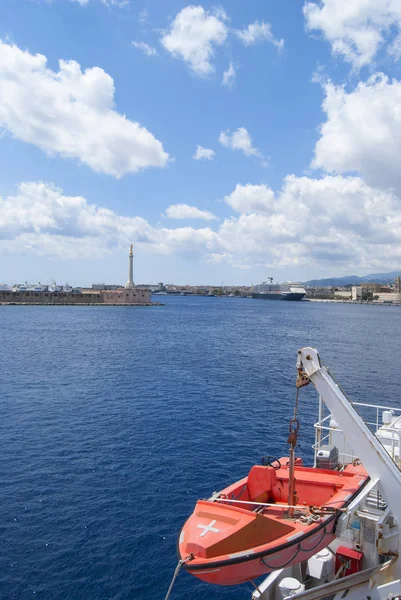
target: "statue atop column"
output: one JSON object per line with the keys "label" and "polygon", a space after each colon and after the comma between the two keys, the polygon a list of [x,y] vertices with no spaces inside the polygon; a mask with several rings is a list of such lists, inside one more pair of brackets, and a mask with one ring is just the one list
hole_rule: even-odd
{"label": "statue atop column", "polygon": [[134,245],[130,244],[129,259],[128,280],[125,286],[125,289],[132,289],[134,288],[133,275],[133,246]]}

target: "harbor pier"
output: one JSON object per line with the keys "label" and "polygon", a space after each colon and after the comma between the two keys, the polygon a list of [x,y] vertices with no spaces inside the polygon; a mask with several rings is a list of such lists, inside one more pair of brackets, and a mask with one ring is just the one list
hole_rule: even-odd
{"label": "harbor pier", "polygon": [[34,305],[134,305],[152,305],[150,290],[130,290],[122,289],[114,291],[98,291],[77,293],[55,292],[38,292],[28,291],[24,292],[0,291],[0,304],[13,305],[17,304]]}
{"label": "harbor pier", "polygon": [[18,304],[31,305],[92,305],[147,306],[152,305],[150,288],[136,287],[133,282],[133,247],[131,244],[129,252],[129,277],[126,286],[114,290],[104,289],[89,290],[73,289],[69,287],[68,291],[57,289],[57,286],[52,286],[56,289],[40,286],[36,289],[0,289],[0,304],[5,305],[14,305]]}

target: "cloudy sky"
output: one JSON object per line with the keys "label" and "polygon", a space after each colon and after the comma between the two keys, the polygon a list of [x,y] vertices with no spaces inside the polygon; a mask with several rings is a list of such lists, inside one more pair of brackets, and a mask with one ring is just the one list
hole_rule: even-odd
{"label": "cloudy sky", "polygon": [[280,280],[387,271],[401,266],[401,0],[228,0],[188,4],[180,0],[0,0],[0,282],[67,280],[78,286],[95,282],[124,283],[129,243],[135,244],[135,281],[200,284],[252,284],[271,277]]}

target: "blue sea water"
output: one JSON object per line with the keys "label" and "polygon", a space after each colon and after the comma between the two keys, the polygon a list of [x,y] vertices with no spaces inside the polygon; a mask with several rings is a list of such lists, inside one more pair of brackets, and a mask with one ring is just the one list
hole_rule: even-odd
{"label": "blue sea water", "polygon": [[[287,455],[287,429],[295,398],[295,362],[298,347],[314,345],[352,400],[400,405],[401,369],[400,364],[401,309],[343,304],[270,302],[246,299],[166,297],[164,306],[150,308],[122,307],[0,307],[0,598],[146,600],[164,598],[177,561],[176,542],[180,528],[198,500],[240,478],[265,454]],[[233,588],[209,586],[182,572],[178,577],[171,599],[212,600],[248,600],[252,590],[250,584]],[[309,461],[317,410],[316,397],[311,385],[300,392],[300,453]]]}

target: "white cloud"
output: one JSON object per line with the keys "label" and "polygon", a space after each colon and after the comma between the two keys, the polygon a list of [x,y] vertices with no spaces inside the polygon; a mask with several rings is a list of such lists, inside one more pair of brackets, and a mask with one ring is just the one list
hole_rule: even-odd
{"label": "white cloud", "polygon": [[270,42],[280,50],[284,49],[284,39],[277,40],[274,35],[273,36],[271,25],[263,21],[256,21],[250,24],[249,24],[247,28],[240,30],[234,30],[234,33],[244,45],[249,46],[266,41]]}
{"label": "white cloud", "polygon": [[395,60],[399,60],[401,57],[401,32],[393,41],[389,47],[388,49],[388,53],[392,56],[393,56]]}
{"label": "white cloud", "polygon": [[[116,6],[122,8],[127,6],[130,4],[130,0],[100,0],[101,3],[107,6]],[[72,0],[70,1],[76,2],[82,6],[84,6],[88,5],[91,0]]]}
{"label": "white cloud", "polygon": [[[169,228],[152,225],[140,216],[127,217],[90,203],[83,197],[69,197],[53,185],[37,182],[20,184],[16,195],[0,199],[0,254],[25,253],[74,258],[102,256],[132,242],[146,252],[201,258],[210,262],[227,262],[235,268],[276,267],[290,267],[295,271],[301,265],[309,269],[326,269],[330,267],[341,273],[396,269],[401,261],[401,200],[394,193],[369,186],[359,177],[328,176],[318,179],[291,175],[285,178],[282,188],[275,193],[265,185],[238,184],[225,200],[238,214],[225,219],[215,230],[210,226],[200,228],[188,227]],[[195,213],[200,209],[183,205],[184,209],[169,207],[168,211],[181,215]]]}
{"label": "white cloud", "polygon": [[142,52],[147,56],[156,56],[158,53],[156,49],[152,46],[144,42],[132,41],[132,46],[133,46],[137,49],[138,49]]}
{"label": "white cloud", "polygon": [[222,82],[223,85],[230,88],[234,83],[236,75],[236,71],[234,66],[232,62],[230,62],[228,69],[224,72]]}
{"label": "white cloud", "polygon": [[238,185],[225,201],[236,210],[241,212],[240,216],[226,219],[219,229],[220,244],[234,257],[243,256],[246,265],[251,257],[254,265],[261,264],[278,267],[304,265],[310,267],[333,267],[349,273],[355,270],[398,267],[401,260],[401,201],[393,193],[368,186],[360,177],[327,176],[321,179],[291,176],[286,177],[281,191],[274,194],[267,186]]}
{"label": "white cloud", "polygon": [[201,6],[190,5],[181,10],[174,19],[168,32],[162,37],[161,42],[165,49],[171,53],[174,57],[185,61],[192,72],[199,76],[207,76],[215,71],[212,61],[215,51],[215,47],[223,44],[227,37],[228,29],[225,23],[227,18],[223,10],[211,12],[207,11]]}
{"label": "white cloud", "polygon": [[[401,2],[397,0],[351,0],[347,2],[343,0],[321,0],[317,2],[306,2],[303,8],[307,29],[311,31],[319,30],[330,44],[334,55],[338,55],[358,69],[372,62],[380,48],[384,46],[391,37],[390,29],[392,28],[399,32],[401,28]],[[394,50],[390,46],[388,49],[390,53],[397,54],[397,43]]]}
{"label": "white cloud", "polygon": [[166,211],[165,216],[171,219],[199,219],[208,221],[215,220],[216,216],[212,213],[205,210],[201,210],[196,207],[185,204],[175,204],[169,206]]}
{"label": "white cloud", "polygon": [[228,131],[220,133],[219,138],[219,142],[225,147],[234,150],[239,150],[243,152],[246,156],[261,156],[259,150],[253,147],[252,143],[252,139],[246,128],[240,126],[231,136]]}
{"label": "white cloud", "polygon": [[208,228],[196,229],[185,227],[173,229],[152,227],[146,220],[140,217],[127,217],[121,216],[110,210],[88,203],[84,197],[70,197],[63,194],[62,190],[52,185],[41,182],[20,183],[17,195],[0,199],[0,250],[3,254],[25,252],[29,251],[35,254],[74,258],[103,256],[117,247],[124,247],[130,243],[135,243],[151,252],[170,254],[175,252],[187,255],[219,251],[220,246],[217,234]]}
{"label": "white cloud", "polygon": [[59,71],[53,71],[47,67],[47,58],[41,54],[33,55],[13,45],[0,41],[0,126],[9,131],[15,138],[35,145],[50,154],[57,154],[63,157],[78,159],[95,171],[109,174],[118,177],[130,172],[135,172],[147,167],[164,167],[169,158],[162,145],[146,128],[118,113],[114,107],[114,83],[112,78],[99,67],[88,68],[83,73],[78,62],[59,60]]}
{"label": "white cloud", "polygon": [[130,5],[130,0],[101,0],[102,3],[108,6],[115,6],[120,7],[122,8]]}
{"label": "white cloud", "polygon": [[274,207],[275,197],[273,190],[265,185],[254,185],[248,184],[244,185],[238,184],[233,192],[225,198],[226,203],[232,207],[237,213],[256,213],[261,214],[272,211]]}
{"label": "white cloud", "polygon": [[[121,8],[122,8],[126,7],[130,5],[130,0],[71,0],[69,1],[74,2],[84,7],[90,4],[90,2],[99,2],[104,5],[107,6],[115,6]],[[56,0],[41,0],[44,2],[51,2]]]}
{"label": "white cloud", "polygon": [[347,93],[343,86],[337,86],[330,82],[324,84],[325,96],[323,108],[327,116],[326,122],[321,126],[320,137],[315,148],[315,156],[312,166],[336,173],[345,173],[355,171],[363,175],[368,183],[385,188],[393,185],[401,195],[401,173],[399,163],[401,152],[401,82],[394,79],[390,81],[385,75],[377,75],[364,82],[360,82],[354,91]]}
{"label": "white cloud", "polygon": [[[271,25],[263,21],[255,21],[242,30],[231,29],[227,26],[228,16],[222,8],[215,8],[209,12],[200,5],[189,5],[180,11],[172,21],[169,31],[162,36],[161,42],[165,49],[172,54],[174,58],[183,60],[194,74],[205,77],[215,72],[215,67],[213,63],[213,59],[217,48],[226,42],[229,34],[234,34],[244,45],[248,46],[267,41],[273,44],[281,51],[284,46],[284,40],[278,40],[273,35]],[[231,61],[228,69],[223,73],[222,84],[231,87],[236,75],[236,69]]]}
{"label": "white cloud", "polygon": [[143,9],[139,12],[138,19],[139,23],[143,24],[147,23],[149,16],[147,9]]}
{"label": "white cloud", "polygon": [[196,160],[206,159],[207,160],[213,160],[215,154],[214,150],[207,148],[204,147],[200,145],[196,145],[196,151],[193,157]]}

